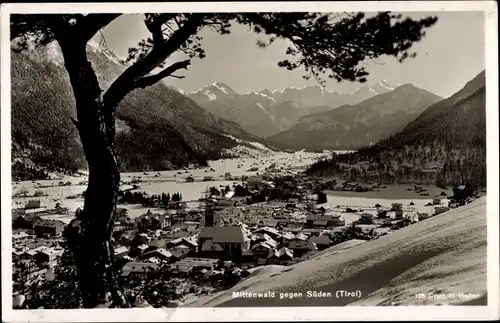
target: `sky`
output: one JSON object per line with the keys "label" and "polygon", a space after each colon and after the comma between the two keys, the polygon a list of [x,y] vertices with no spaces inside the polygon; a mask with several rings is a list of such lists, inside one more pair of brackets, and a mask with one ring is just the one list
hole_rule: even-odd
{"label": "sky", "polygon": [[[367,84],[372,84],[382,80],[394,85],[410,83],[444,97],[449,97],[485,68],[485,53],[484,16],[482,12],[451,12],[407,12],[402,14],[416,19],[430,15],[436,15],[438,19],[437,23],[427,30],[425,38],[413,45],[412,50],[417,52],[417,57],[400,63],[393,57],[380,57],[373,62],[369,61],[365,62],[370,73]],[[175,73],[186,77],[183,79],[168,78],[164,82],[188,92],[193,92],[215,82],[221,82],[227,84],[237,92],[244,93],[266,89],[271,90],[281,90],[287,87],[301,87],[309,85],[318,85],[315,80],[306,80],[302,78],[303,70],[289,71],[277,66],[277,62],[286,58],[285,51],[288,46],[287,41],[277,41],[267,48],[263,49],[256,46],[257,40],[266,40],[265,36],[255,34],[240,25],[234,24],[229,35],[220,35],[208,29],[204,29],[199,33],[203,38],[201,43],[208,56],[202,60],[193,59],[188,69]],[[150,35],[144,25],[142,14],[129,15],[119,17],[106,27],[103,32],[108,48],[112,50],[119,56],[126,57],[128,49]],[[342,92],[351,92],[360,87],[360,83],[346,82],[337,83],[333,80],[328,80],[326,89]],[[183,53],[174,53],[167,62],[172,63],[186,58]]]}

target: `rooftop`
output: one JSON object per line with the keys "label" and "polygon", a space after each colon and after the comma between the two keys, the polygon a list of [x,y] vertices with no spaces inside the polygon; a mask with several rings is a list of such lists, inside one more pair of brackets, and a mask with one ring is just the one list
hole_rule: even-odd
{"label": "rooftop", "polygon": [[152,213],[148,210],[148,212],[136,218],[136,221],[148,220],[149,221],[154,219],[161,222],[164,221],[169,218],[169,215]]}
{"label": "rooftop", "polygon": [[265,226],[274,227],[278,224],[278,220],[261,220],[262,222]]}
{"label": "rooftop", "polygon": [[172,253],[163,248],[158,248],[160,249],[156,249],[145,253],[140,257],[153,256],[156,254],[158,254],[167,258],[168,258],[172,257]]}
{"label": "rooftop", "polygon": [[197,267],[212,267],[219,261],[218,259],[210,258],[197,258],[187,257],[171,265],[171,269],[174,270],[181,272],[189,272],[192,268]]}
{"label": "rooftop", "polygon": [[273,228],[267,227],[263,227],[254,231],[253,233],[264,232],[270,233],[274,235],[280,235],[280,232],[277,230]]}
{"label": "rooftop", "polygon": [[303,240],[303,241],[307,240],[307,236],[306,235],[302,233],[299,233],[294,237],[298,240]]}
{"label": "rooftop", "polygon": [[159,266],[156,264],[151,263],[133,262],[129,262],[123,267],[123,271],[122,276],[128,276],[131,272],[138,273],[144,273],[148,271],[149,270],[158,270]]}
{"label": "rooftop", "polygon": [[331,242],[330,238],[328,236],[322,235],[324,236],[313,236],[308,240],[317,244],[325,245],[329,245]]}
{"label": "rooftop", "polygon": [[25,238],[30,236],[30,235],[23,231],[18,233],[12,234],[12,238],[15,239],[20,239]]}
{"label": "rooftop", "polygon": [[198,238],[205,239],[212,239],[214,243],[241,243],[247,240],[247,238],[244,234],[244,232],[242,228],[238,226],[231,227],[204,227],[200,233]]}
{"label": "rooftop", "polygon": [[53,227],[62,226],[62,227],[66,226],[66,223],[64,221],[52,219],[41,219],[35,222],[37,223],[33,224],[37,227]]}
{"label": "rooftop", "polygon": [[114,249],[115,256],[117,254],[123,253],[128,251],[128,248],[125,246],[121,246],[119,247]]}
{"label": "rooftop", "polygon": [[285,247],[278,250],[274,250],[269,252],[268,258],[275,257],[280,258],[286,255],[292,258],[293,258],[293,252],[292,250]]}
{"label": "rooftop", "polygon": [[203,250],[201,251],[222,251],[224,250],[219,244],[215,243],[212,242],[212,240],[208,240],[204,242],[201,249]]}
{"label": "rooftop", "polygon": [[332,214],[308,214],[306,220],[307,221],[331,221],[333,217]]}
{"label": "rooftop", "polygon": [[185,237],[181,237],[176,239],[175,239],[168,242],[169,245],[171,245],[186,244],[196,247],[198,246],[197,240],[196,242],[195,237],[191,237],[187,238]]}
{"label": "rooftop", "polygon": [[253,241],[260,240],[269,240],[273,239],[266,233],[258,232],[257,233],[253,233],[251,236],[251,240]]}
{"label": "rooftop", "polygon": [[295,238],[295,235],[293,233],[289,232],[284,232],[280,235],[284,238],[290,240]]}

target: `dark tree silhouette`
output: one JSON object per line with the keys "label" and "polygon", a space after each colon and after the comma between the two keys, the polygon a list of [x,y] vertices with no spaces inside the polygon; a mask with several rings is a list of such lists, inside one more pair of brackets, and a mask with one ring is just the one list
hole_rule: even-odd
{"label": "dark tree silhouette", "polygon": [[[116,215],[116,204],[120,178],[115,145],[115,113],[118,103],[129,93],[135,89],[148,87],[167,77],[183,78],[175,73],[190,66],[191,58],[205,58],[205,52],[201,46],[199,32],[203,28],[210,28],[222,35],[230,33],[231,24],[236,23],[250,27],[253,32],[266,34],[268,39],[257,44],[262,47],[266,47],[277,39],[286,39],[291,43],[286,52],[292,59],[280,61],[279,66],[292,70],[300,67],[305,70],[305,78],[315,77],[321,83],[324,75],[339,81],[344,80],[365,82],[368,71],[359,63],[388,54],[401,61],[416,54],[409,51],[413,43],[420,41],[425,34],[425,30],[437,21],[437,17],[429,17],[417,21],[387,12],[380,12],[367,19],[363,13],[295,13],[177,13],[145,14],[145,24],[152,36],[129,50],[128,67],[104,93],[101,89],[94,71],[86,55],[86,43],[100,30],[117,18],[121,14],[46,14],[12,15],[10,20],[12,46],[13,50],[27,49],[29,41],[42,46],[56,40],[60,47],[76,101],[77,119],[73,121],[79,133],[89,168],[89,181],[82,214],[68,226],[66,237],[74,256],[84,308],[91,308],[105,302],[106,291],[110,291],[113,296],[114,306],[129,306],[116,282],[112,268],[113,260],[113,249],[110,239]],[[190,58],[164,67],[164,61],[177,51],[183,52]]]}

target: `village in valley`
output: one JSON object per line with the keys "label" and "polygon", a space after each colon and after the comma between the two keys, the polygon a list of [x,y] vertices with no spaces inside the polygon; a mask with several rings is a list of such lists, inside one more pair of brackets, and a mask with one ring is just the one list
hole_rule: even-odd
{"label": "village in valley", "polygon": [[[335,198],[335,193],[350,193],[353,197],[372,192],[383,192],[389,187],[378,184],[362,184],[344,180],[310,178],[297,167],[278,167],[273,163],[259,173],[258,167],[247,168],[247,175],[233,176],[228,172],[215,176],[191,177],[191,170],[174,172],[177,185],[204,184],[206,188],[197,200],[187,200],[178,192],[163,192],[159,194],[149,194],[140,189],[148,186],[147,177],[159,178],[161,174],[134,174],[123,179],[118,201],[117,214],[112,236],[116,269],[128,297],[138,306],[181,306],[202,296],[228,289],[263,266],[270,265],[289,266],[316,256],[321,251],[332,247],[339,252],[368,241],[470,202],[477,194],[472,187],[464,185],[431,196],[428,190],[436,192],[436,187],[410,186],[407,190],[414,194],[416,203],[382,202],[377,204],[377,199],[368,199],[373,205],[342,204],[343,198]],[[16,207],[12,210],[14,296],[25,302],[24,294],[28,288],[52,281],[65,251],[64,232],[67,223],[81,211],[81,205],[73,212],[64,204],[79,200],[83,202],[83,193],[50,199],[44,189],[73,187],[71,181],[35,181],[35,192],[23,189],[14,194],[13,200]],[[85,185],[86,181],[80,178],[75,185]]]}

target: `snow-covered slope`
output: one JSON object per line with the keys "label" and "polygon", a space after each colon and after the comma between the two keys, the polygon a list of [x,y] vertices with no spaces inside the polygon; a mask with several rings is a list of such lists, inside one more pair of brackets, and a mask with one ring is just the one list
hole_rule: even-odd
{"label": "snow-covered slope", "polygon": [[[379,239],[355,246],[338,253],[332,252],[289,267],[274,267],[256,272],[229,290],[214,296],[206,297],[188,305],[192,307],[203,306],[243,307],[248,306],[328,306],[363,305],[367,306],[388,305],[454,305],[465,304],[486,305],[487,284],[486,279],[486,196],[465,206],[452,210],[394,232]],[[251,292],[275,291],[276,296],[272,298],[232,298],[232,292]],[[343,290],[351,292],[360,291],[360,297],[335,297],[338,290]],[[331,297],[307,298],[307,291],[332,293]],[[279,292],[302,293],[303,297],[279,299]]]}
{"label": "snow-covered slope", "polygon": [[235,158],[256,158],[265,156],[269,156],[274,155],[275,151],[267,147],[261,143],[242,140],[230,135],[224,135],[227,137],[235,141],[237,145],[231,148],[223,150],[225,154]]}

